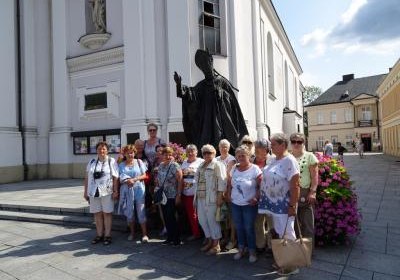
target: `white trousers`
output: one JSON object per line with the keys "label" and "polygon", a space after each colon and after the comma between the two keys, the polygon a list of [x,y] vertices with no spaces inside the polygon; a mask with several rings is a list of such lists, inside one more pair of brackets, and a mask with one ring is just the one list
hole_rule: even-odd
{"label": "white trousers", "polygon": [[206,205],[205,200],[206,199],[203,199],[197,198],[197,213],[199,222],[204,232],[206,238],[210,238],[214,240],[220,239],[222,237],[220,224],[216,221],[216,211],[217,207],[216,205],[212,206],[210,206]]}
{"label": "white trousers", "polygon": [[295,240],[296,236],[294,228],[294,221],[295,217],[293,216],[288,219],[288,215],[286,214],[273,214],[272,212],[273,225],[276,232],[279,236],[279,238],[283,238],[283,234],[285,233],[285,227],[287,222],[286,232],[285,237],[288,239]]}

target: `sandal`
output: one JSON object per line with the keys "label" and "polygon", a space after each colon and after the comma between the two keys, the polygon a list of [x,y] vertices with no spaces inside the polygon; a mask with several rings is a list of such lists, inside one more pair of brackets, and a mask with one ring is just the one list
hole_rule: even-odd
{"label": "sandal", "polygon": [[111,236],[108,236],[104,237],[104,240],[103,245],[110,245],[112,241],[112,240]]}
{"label": "sandal", "polygon": [[103,241],[103,237],[101,236],[97,236],[91,241],[91,245],[92,243],[93,245],[98,243],[102,241]]}

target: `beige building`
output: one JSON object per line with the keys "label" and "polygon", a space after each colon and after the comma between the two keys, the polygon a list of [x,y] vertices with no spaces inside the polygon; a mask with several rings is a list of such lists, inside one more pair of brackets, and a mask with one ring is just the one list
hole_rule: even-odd
{"label": "beige building", "polygon": [[379,101],[376,92],[377,88],[386,75],[379,75],[360,78],[355,79],[354,74],[344,75],[342,80],[336,83],[316,99],[304,108],[308,113],[308,149],[321,151],[326,140],[330,140],[335,146],[339,142],[351,152],[353,140],[356,143],[361,140],[364,144],[365,151],[376,151],[380,149],[380,138],[379,122],[380,116],[378,108]]}
{"label": "beige building", "polygon": [[397,156],[400,156],[400,58],[390,71],[377,90],[380,101],[380,106],[382,139],[383,149],[384,153]]}

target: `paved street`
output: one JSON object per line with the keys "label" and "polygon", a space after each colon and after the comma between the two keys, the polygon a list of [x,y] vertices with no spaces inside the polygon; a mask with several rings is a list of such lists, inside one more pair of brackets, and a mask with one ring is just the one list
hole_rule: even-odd
{"label": "paved street", "polygon": [[[272,256],[261,255],[257,263],[249,264],[247,260],[234,261],[232,257],[235,251],[216,256],[207,256],[199,251],[200,242],[189,243],[177,248],[161,246],[155,232],[149,245],[126,241],[126,234],[121,232],[113,232],[114,243],[110,246],[96,245],[89,244],[94,235],[94,230],[88,228],[4,220],[0,220],[0,279],[126,279],[287,279],[271,272]],[[400,279],[400,163],[400,159],[376,154],[360,159],[355,155],[345,155],[345,163],[349,170],[358,194],[363,216],[362,231],[350,247],[341,246],[316,249],[311,268],[302,269],[301,273],[289,279],[372,279],[377,280]],[[81,199],[81,180],[60,180],[56,181],[40,181],[15,184],[0,185],[0,205],[12,204],[16,205],[68,207],[84,211],[86,205]]]}

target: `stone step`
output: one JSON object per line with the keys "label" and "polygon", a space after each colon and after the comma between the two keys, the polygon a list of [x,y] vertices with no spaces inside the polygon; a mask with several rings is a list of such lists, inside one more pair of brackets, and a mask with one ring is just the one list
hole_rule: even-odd
{"label": "stone step", "polygon": [[49,206],[26,205],[19,205],[3,203],[0,203],[0,210],[9,211],[20,212],[35,213],[39,214],[62,215],[86,216],[91,216],[93,215],[89,213],[89,207],[73,208],[69,208]]}
{"label": "stone step", "polygon": [[[17,221],[30,222],[52,224],[62,225],[69,226],[78,226],[83,227],[94,228],[95,226],[93,216],[89,216],[75,215],[47,214],[43,213],[38,213],[18,211],[14,211],[0,210],[0,220],[13,220]],[[126,221],[122,217],[114,216],[113,219],[113,224],[112,229],[118,231],[127,231],[127,226]]]}

